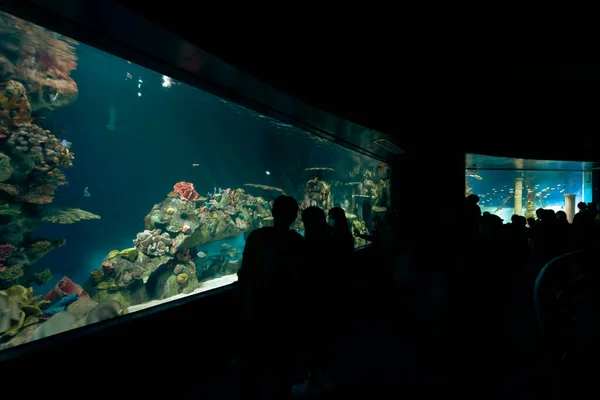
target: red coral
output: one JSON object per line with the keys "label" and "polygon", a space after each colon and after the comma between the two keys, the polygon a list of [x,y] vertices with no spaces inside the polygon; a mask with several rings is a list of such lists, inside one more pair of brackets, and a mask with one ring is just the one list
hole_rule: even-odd
{"label": "red coral", "polygon": [[14,250],[14,246],[10,244],[0,244],[0,272],[4,271],[6,268],[4,264],[4,262],[10,258]]}
{"label": "red coral", "polygon": [[52,301],[74,293],[78,294],[80,298],[88,298],[89,300],[89,295],[85,292],[81,286],[75,283],[66,276],[64,276],[51,291],[50,291],[44,296],[44,300],[48,300]]}
{"label": "red coral", "polygon": [[12,254],[14,250],[14,246],[10,244],[0,244],[0,261],[4,261],[11,257]]}
{"label": "red coral", "polygon": [[44,184],[33,188],[27,193],[19,197],[19,200],[29,203],[34,204],[48,204],[52,202],[56,190],[55,186],[48,184]]}
{"label": "red coral", "polygon": [[113,271],[113,265],[107,261],[106,261],[102,263],[102,269],[105,275],[108,275],[112,273]]}
{"label": "red coral", "polygon": [[194,189],[193,183],[181,181],[174,185],[174,192],[178,194],[181,199],[194,201],[198,199],[199,195]]}

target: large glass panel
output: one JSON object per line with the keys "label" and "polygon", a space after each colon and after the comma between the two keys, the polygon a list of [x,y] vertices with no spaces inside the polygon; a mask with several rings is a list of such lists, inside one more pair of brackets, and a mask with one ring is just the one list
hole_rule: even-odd
{"label": "large glass panel", "polygon": [[[336,205],[344,208],[353,231],[368,233],[376,217],[384,214],[389,204],[388,166],[296,128],[247,109],[127,61],[0,12],[0,349],[84,325],[235,282],[247,233],[254,229],[272,224],[270,209],[274,198],[284,192],[297,198],[301,209],[314,204],[326,210]],[[293,228],[303,232],[300,219]]]}
{"label": "large glass panel", "polygon": [[479,205],[482,212],[488,212],[500,216],[506,223],[510,222],[513,214],[536,218],[535,210],[539,208],[548,208],[556,211],[563,210],[571,221],[578,202],[592,202],[591,172],[585,171],[501,170],[465,169],[466,195],[475,194],[480,198]]}

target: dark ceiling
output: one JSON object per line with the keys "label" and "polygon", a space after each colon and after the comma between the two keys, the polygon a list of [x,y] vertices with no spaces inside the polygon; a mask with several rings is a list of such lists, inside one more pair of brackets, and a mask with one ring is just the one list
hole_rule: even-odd
{"label": "dark ceiling", "polygon": [[[354,13],[347,6],[332,13],[323,8],[290,6],[286,9],[274,7],[264,10],[254,5],[245,9],[238,5],[223,4],[224,10],[198,8],[196,3],[171,0],[167,3],[116,0],[126,7],[175,33],[209,53],[274,87],[316,107],[374,130],[392,135],[395,143],[404,149],[440,155],[451,149],[471,153],[538,159],[600,161],[600,142],[598,136],[600,101],[600,53],[597,49],[594,13],[563,5],[553,13],[542,14],[549,6],[529,14],[523,9],[460,9],[454,4],[452,10],[429,9],[420,14],[363,5]],[[170,51],[173,41],[144,37],[143,21],[127,25],[119,15],[109,15],[111,8],[103,3],[66,0],[57,8],[68,9],[71,3],[70,20],[76,23],[86,19],[98,31],[110,30],[99,26],[125,25],[131,36],[149,43],[153,53]],[[104,15],[84,16],[83,3],[105,5]],[[7,1],[14,8],[24,9],[23,1]],[[44,24],[52,29],[52,18],[48,15]],[[36,19],[45,19],[39,11]]]}
{"label": "dark ceiling", "polygon": [[[534,14],[516,22],[513,15],[525,15],[524,10],[509,10],[506,16],[494,9],[480,17],[454,9],[450,17],[407,18],[393,15],[393,21],[384,20],[386,12],[382,8],[372,21],[340,15],[324,19],[313,9],[308,19],[298,15],[276,18],[254,11],[247,18],[223,19],[221,31],[198,13],[165,12],[163,4],[122,0],[122,4],[171,30],[212,54],[248,73],[311,104],[374,129],[394,135],[401,146],[408,149],[414,146],[454,146],[468,152],[521,157],[600,161],[600,142],[597,138],[600,124],[600,51],[594,40],[598,33],[587,30],[586,11],[564,7],[551,15]],[[186,10],[179,0],[169,2],[169,10]]]}
{"label": "dark ceiling", "polygon": [[481,170],[498,170],[521,171],[581,171],[590,172],[600,169],[600,163],[591,162],[569,161],[541,160],[533,160],[529,159],[501,157],[467,153],[465,157],[465,164],[468,169]]}

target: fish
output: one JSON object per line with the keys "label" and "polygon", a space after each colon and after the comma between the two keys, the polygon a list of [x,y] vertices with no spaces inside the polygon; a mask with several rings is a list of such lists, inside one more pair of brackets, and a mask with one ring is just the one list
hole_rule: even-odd
{"label": "fish", "polygon": [[69,153],[70,143],[65,139],[64,138],[61,142],[61,145],[67,154]]}
{"label": "fish", "polygon": [[59,92],[57,92],[52,96],[50,96],[50,102],[52,103],[56,102],[57,99],[59,95]]}
{"label": "fish", "polygon": [[193,163],[192,166],[194,167],[198,167],[201,165],[198,163]]}
{"label": "fish", "polygon": [[84,192],[83,198],[84,196],[84,198],[88,198],[92,196],[91,195],[88,190],[88,187],[85,187]]}
{"label": "fish", "polygon": [[473,178],[477,180],[483,180],[483,179],[480,175],[476,174],[467,174],[467,176]]}

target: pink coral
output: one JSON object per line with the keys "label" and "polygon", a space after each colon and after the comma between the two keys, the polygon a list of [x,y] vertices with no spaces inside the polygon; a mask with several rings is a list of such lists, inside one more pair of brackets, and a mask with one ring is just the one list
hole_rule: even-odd
{"label": "pink coral", "polygon": [[179,195],[180,198],[184,200],[189,200],[194,201],[198,199],[199,195],[194,189],[193,183],[181,181],[174,185],[174,192]]}
{"label": "pink coral", "polygon": [[0,244],[0,272],[4,271],[7,267],[3,263],[10,258],[14,250],[14,246],[10,244]]}
{"label": "pink coral", "polygon": [[110,275],[113,271],[113,267],[112,263],[106,261],[102,263],[102,271],[103,271],[105,275]]}
{"label": "pink coral", "polygon": [[0,261],[3,261],[8,259],[12,255],[14,248],[14,246],[10,244],[1,244],[0,247]]}
{"label": "pink coral", "polygon": [[74,293],[78,294],[80,298],[89,298],[88,292],[84,291],[82,287],[71,280],[65,276],[56,284],[56,286],[44,296],[44,300],[48,300],[52,301]]}

